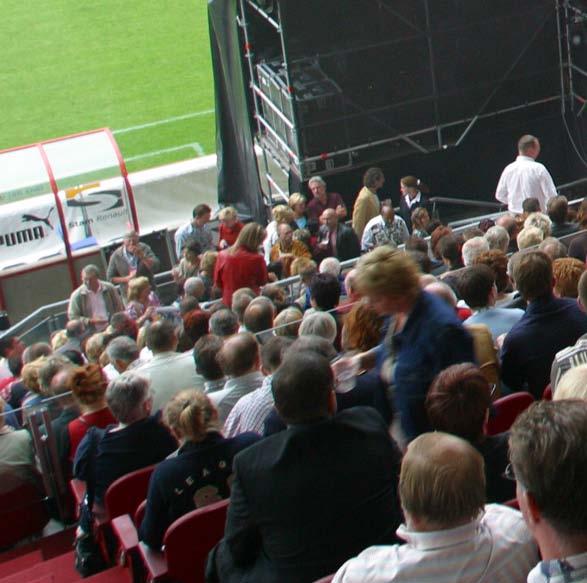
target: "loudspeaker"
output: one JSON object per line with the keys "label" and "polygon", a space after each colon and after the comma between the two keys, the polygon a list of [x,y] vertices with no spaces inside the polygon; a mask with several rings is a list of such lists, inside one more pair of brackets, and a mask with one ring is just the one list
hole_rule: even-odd
{"label": "loudspeaker", "polygon": [[258,141],[284,166],[304,179],[317,172],[324,174],[417,152],[432,152],[459,144],[477,119],[555,100],[561,94],[556,11],[556,1],[544,0],[416,0],[273,0],[270,14],[262,10],[263,1],[243,0],[241,20],[248,36],[243,58],[250,60]]}

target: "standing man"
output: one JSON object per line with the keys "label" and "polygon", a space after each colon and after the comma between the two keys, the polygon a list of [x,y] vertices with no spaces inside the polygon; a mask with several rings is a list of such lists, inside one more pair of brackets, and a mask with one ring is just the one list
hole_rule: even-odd
{"label": "standing man", "polygon": [[537,401],[518,417],[511,430],[510,439],[511,478],[517,482],[517,499],[524,518],[539,547],[542,559],[529,574],[527,579],[529,583],[555,583],[587,581],[587,500],[585,493],[587,486],[587,447],[587,402],[576,400]]}
{"label": "standing man", "polygon": [[361,240],[365,227],[371,219],[378,216],[380,211],[380,201],[377,192],[385,184],[385,178],[381,168],[369,168],[365,173],[363,179],[363,187],[358,195],[353,208],[352,221],[352,226],[359,240]]}
{"label": "standing man", "polygon": [[97,331],[102,331],[107,327],[109,319],[114,313],[124,311],[124,307],[118,291],[112,284],[99,279],[99,268],[91,264],[83,268],[81,274],[82,284],[71,294],[68,309],[68,316],[69,320],[77,319],[81,320],[85,326],[90,327]]}
{"label": "standing man", "polygon": [[522,204],[525,199],[532,198],[538,199],[542,211],[546,212],[548,201],[557,195],[554,183],[547,169],[535,160],[540,155],[540,144],[537,137],[530,135],[523,135],[518,142],[518,155],[515,161],[508,165],[503,171],[498,184],[495,197],[498,201],[507,204],[510,212],[519,213],[523,212]]}
{"label": "standing man", "polygon": [[177,230],[175,234],[176,255],[178,260],[182,257],[181,252],[188,238],[194,239],[200,244],[202,253],[215,249],[213,242],[212,234],[207,224],[211,218],[211,208],[206,204],[199,204],[193,210],[193,217],[191,221]]}
{"label": "standing man", "polygon": [[153,286],[153,274],[158,270],[160,263],[159,259],[155,255],[149,245],[140,242],[138,234],[133,230],[128,233],[124,236],[122,245],[111,254],[107,270],[107,279],[114,284],[120,284],[125,292],[129,281],[134,277],[141,276],[147,277]]}
{"label": "standing man", "polygon": [[326,182],[319,176],[314,176],[308,180],[308,187],[314,197],[308,204],[306,208],[306,212],[309,219],[318,219],[323,213],[328,208],[335,210],[338,217],[344,219],[347,214],[346,206],[340,194],[333,192],[327,192],[326,187]]}

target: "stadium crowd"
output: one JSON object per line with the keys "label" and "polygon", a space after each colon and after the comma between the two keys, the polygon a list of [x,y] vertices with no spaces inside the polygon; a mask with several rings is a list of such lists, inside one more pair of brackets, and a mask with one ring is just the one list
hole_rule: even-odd
{"label": "stadium crowd", "polygon": [[[521,214],[507,213],[458,234],[432,217],[426,186],[412,175],[402,179],[400,212],[377,194],[386,180],[380,168],[369,168],[351,213],[320,176],[309,180],[309,196],[291,194],[288,205],[274,206],[270,224],[241,223],[233,207],[221,209],[218,237],[208,228],[212,209],[202,204],[194,208],[192,220],[175,233],[179,261],[172,271],[179,293],[173,306],[161,306],[153,280],[160,260],[132,231],[111,257],[105,281],[96,265],[83,268],[81,285],[70,297],[67,325],[47,342],[26,346],[12,335],[0,339],[0,489],[6,492],[22,481],[39,483],[31,437],[25,426],[26,409],[47,405],[63,475],[85,481],[87,491],[78,525],[78,539],[91,538],[93,517],[111,483],[121,476],[155,463],[139,536],[148,546],[160,550],[166,529],[182,515],[220,500],[230,498],[224,537],[208,556],[207,581],[311,582],[335,572],[334,582],[432,581],[587,581],[587,508],[582,491],[587,485],[587,273],[587,199],[573,212],[564,196],[550,197],[544,209],[536,197],[525,198]],[[488,434],[496,398],[526,391],[536,400],[515,422],[510,433]],[[292,295],[275,283],[292,274],[301,277]],[[344,273],[340,262],[358,257],[357,265]],[[568,248],[558,239],[576,232]],[[542,399],[548,385],[554,401]]]}

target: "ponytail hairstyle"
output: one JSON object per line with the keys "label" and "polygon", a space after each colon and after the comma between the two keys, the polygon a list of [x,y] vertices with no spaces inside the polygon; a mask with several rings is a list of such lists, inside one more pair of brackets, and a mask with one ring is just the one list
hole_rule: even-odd
{"label": "ponytail hairstyle", "polygon": [[203,441],[208,433],[219,432],[221,428],[216,409],[208,397],[200,391],[191,389],[182,391],[170,400],[166,406],[163,415],[164,422],[178,438],[183,438],[188,441],[197,442]]}
{"label": "ponytail hairstyle", "polygon": [[414,176],[404,176],[400,181],[403,186],[407,188],[413,188],[418,190],[424,194],[428,194],[430,191],[429,187],[418,178]]}

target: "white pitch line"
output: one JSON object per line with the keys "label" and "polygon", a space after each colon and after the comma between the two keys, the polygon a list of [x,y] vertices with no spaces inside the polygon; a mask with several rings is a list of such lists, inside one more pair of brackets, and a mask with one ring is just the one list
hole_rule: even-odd
{"label": "white pitch line", "polygon": [[114,130],[113,134],[117,135],[131,132],[166,124],[202,116],[209,115],[215,112],[214,108],[213,109],[205,110],[172,117],[142,124],[125,128]]}
{"label": "white pitch line", "polygon": [[190,143],[175,147],[167,148],[151,152],[124,158],[126,162],[129,162],[149,157],[157,156],[162,154],[174,152],[189,148],[194,150],[198,156],[203,156],[205,152],[202,146],[198,143]]}

